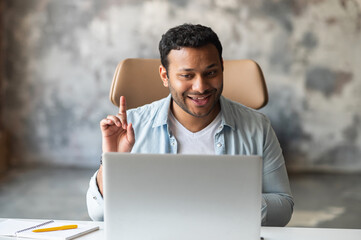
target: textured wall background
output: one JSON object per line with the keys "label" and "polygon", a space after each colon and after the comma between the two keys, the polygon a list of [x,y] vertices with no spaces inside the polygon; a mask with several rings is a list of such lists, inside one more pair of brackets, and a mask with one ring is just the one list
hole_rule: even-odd
{"label": "textured wall background", "polygon": [[165,1],[115,0],[100,1],[92,0],[73,1],[29,0],[3,0],[5,4],[5,30],[3,35],[6,48],[1,107],[2,111],[1,120],[10,135],[12,164],[42,162],[68,165],[97,166],[101,150],[100,134],[98,121],[109,113],[116,113],[116,108],[108,101],[108,92],[113,73],[118,62],[124,58],[135,57],[158,58],[157,48],[160,37],[168,28],[187,22],[204,24],[213,28],[218,34],[224,46],[224,59],[250,58],[256,60],[263,68],[270,94],[270,103],[262,111],[270,117],[282,145],[289,169],[306,169],[361,170],[361,0],[355,0],[207,0],[169,0]]}

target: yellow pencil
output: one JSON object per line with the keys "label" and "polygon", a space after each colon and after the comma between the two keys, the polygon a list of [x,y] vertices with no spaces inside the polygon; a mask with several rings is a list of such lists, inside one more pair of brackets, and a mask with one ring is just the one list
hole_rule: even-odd
{"label": "yellow pencil", "polygon": [[46,228],[33,230],[33,232],[42,232],[55,231],[60,230],[75,229],[79,226],[77,225],[65,225],[63,226],[56,227]]}

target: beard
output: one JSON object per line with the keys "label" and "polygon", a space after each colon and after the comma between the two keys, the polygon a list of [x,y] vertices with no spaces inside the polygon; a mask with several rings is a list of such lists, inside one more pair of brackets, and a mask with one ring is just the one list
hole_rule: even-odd
{"label": "beard", "polygon": [[[171,81],[168,81],[169,89],[170,92],[173,100],[181,109],[192,116],[199,118],[205,117],[209,115],[216,107],[218,103],[219,105],[219,100],[223,90],[223,82],[219,89],[215,88],[208,90],[207,89],[204,93],[186,92],[180,93],[175,90],[172,86],[170,82]],[[188,95],[209,95],[209,99],[210,98],[214,97],[214,100],[209,108],[206,112],[203,112],[199,113],[191,111],[189,107],[187,106],[186,101],[188,97]]]}

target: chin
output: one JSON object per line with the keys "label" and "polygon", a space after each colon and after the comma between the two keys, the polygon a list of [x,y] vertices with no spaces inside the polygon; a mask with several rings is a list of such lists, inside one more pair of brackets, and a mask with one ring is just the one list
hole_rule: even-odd
{"label": "chin", "polygon": [[211,110],[207,112],[194,112],[188,111],[188,113],[195,117],[199,118],[206,117],[212,112]]}

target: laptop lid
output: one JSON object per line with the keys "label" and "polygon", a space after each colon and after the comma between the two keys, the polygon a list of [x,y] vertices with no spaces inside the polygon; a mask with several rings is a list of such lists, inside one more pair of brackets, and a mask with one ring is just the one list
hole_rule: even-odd
{"label": "laptop lid", "polygon": [[151,239],[159,240],[198,239],[217,240],[222,239],[226,240],[237,239],[259,240],[261,221],[262,161],[260,156],[200,155],[144,154],[114,153],[103,153],[104,179],[104,196],[105,206],[104,210],[105,232],[106,239],[146,240]]}

